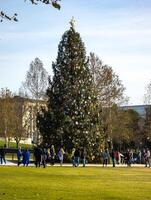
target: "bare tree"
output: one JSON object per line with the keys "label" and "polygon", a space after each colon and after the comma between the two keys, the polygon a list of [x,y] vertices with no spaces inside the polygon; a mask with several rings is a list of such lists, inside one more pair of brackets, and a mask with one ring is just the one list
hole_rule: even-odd
{"label": "bare tree", "polygon": [[100,100],[102,106],[110,106],[121,101],[123,99],[125,99],[124,95],[124,91],[125,89],[121,81],[117,75],[115,73],[111,67],[107,65],[103,65],[103,64],[99,57],[94,54],[95,53],[90,53],[89,60],[89,64],[93,80],[94,86],[93,84],[94,90],[96,90],[97,91],[99,100]]}
{"label": "bare tree", "polygon": [[[46,70],[44,69],[42,61],[38,58],[35,58],[35,60],[31,62],[30,66],[29,71],[27,71],[25,83],[24,81],[22,85],[24,89],[24,93],[30,97],[31,98],[35,100],[34,112],[33,119],[31,119],[35,121],[36,119],[37,114],[40,109],[41,105],[41,100],[46,100],[46,91],[48,87],[48,74]],[[37,138],[37,144],[39,139],[39,134],[37,130],[35,133]]]}
{"label": "bare tree", "polygon": [[27,71],[25,82],[22,83],[23,89],[24,87],[24,92],[27,97],[27,95],[31,98],[36,100],[40,100],[45,99],[46,95],[46,90],[48,86],[48,74],[44,67],[42,62],[39,58],[35,58],[35,60],[31,62],[30,66],[29,71]]}
{"label": "bare tree", "polygon": [[28,106],[25,105],[25,101],[24,98],[18,97],[20,96],[15,96],[13,99],[13,104],[15,109],[14,116],[13,131],[14,129],[13,137],[16,142],[17,148],[21,140],[27,139],[30,134],[29,129],[30,123],[30,119],[27,115],[27,112],[30,112]]}
{"label": "bare tree", "polygon": [[[29,133],[28,131],[28,127],[26,127],[30,124],[29,119],[30,118],[24,118],[24,116],[26,116],[27,109],[29,109],[24,106],[24,102],[19,100],[18,102],[18,96],[17,99],[8,88],[4,89],[2,88],[0,92],[0,135],[1,137],[5,138],[5,143],[6,143],[8,147],[11,140],[12,139],[14,139],[16,142],[17,146],[22,139],[26,139]],[[20,98],[19,96],[19,99],[23,99],[24,98]]]}
{"label": "bare tree", "polygon": [[145,104],[149,104],[150,106],[151,102],[151,81],[146,85],[144,97],[144,102]]}
{"label": "bare tree", "polygon": [[107,147],[109,142],[110,144],[110,148],[112,145],[112,141],[113,137],[112,137],[114,129],[115,129],[114,124],[115,119],[117,118],[116,113],[115,115],[117,108],[118,110],[117,104],[119,104],[123,101],[126,101],[126,97],[125,99],[124,94],[125,89],[121,81],[110,66],[106,65],[103,65],[103,64],[100,58],[93,53],[90,53],[89,60],[89,65],[92,76],[93,82],[93,89],[97,95],[97,99],[98,98],[100,102],[100,106],[102,107],[102,127],[104,138],[105,144]]}
{"label": "bare tree", "polygon": [[13,135],[14,117],[15,110],[13,105],[12,102],[12,98],[13,96],[11,92],[8,88],[2,88],[0,92],[0,123],[0,135],[5,138],[5,143],[9,145],[10,139],[11,139]]}

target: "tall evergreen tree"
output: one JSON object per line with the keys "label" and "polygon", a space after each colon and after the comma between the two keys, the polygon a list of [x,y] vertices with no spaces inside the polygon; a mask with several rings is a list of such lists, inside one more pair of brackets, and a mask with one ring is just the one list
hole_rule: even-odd
{"label": "tall evergreen tree", "polygon": [[76,145],[80,146],[84,146],[88,148],[91,152],[95,149],[99,147],[101,138],[100,121],[101,121],[99,111],[97,96],[92,89],[92,79],[91,74],[89,70],[84,44],[81,39],[79,33],[75,31],[73,24],[72,22],[69,30],[65,32],[59,45],[58,50],[58,54],[56,62],[53,65],[54,76],[47,91],[48,99],[48,109],[43,111],[38,117],[38,126],[41,133],[43,137],[44,142],[49,144],[54,142],[57,146],[63,144],[69,149]]}

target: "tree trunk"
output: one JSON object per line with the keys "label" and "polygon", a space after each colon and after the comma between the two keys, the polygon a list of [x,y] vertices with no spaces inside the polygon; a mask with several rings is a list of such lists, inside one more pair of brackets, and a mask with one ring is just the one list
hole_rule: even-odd
{"label": "tree trunk", "polygon": [[20,147],[19,146],[20,139],[19,141],[19,139],[15,139],[16,143],[16,148]]}

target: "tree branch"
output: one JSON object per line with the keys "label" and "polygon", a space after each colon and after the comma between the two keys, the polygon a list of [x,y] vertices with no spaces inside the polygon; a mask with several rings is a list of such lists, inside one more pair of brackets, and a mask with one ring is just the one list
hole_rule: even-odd
{"label": "tree branch", "polygon": [[[40,2],[44,4],[49,4],[53,6],[55,8],[59,10],[60,10],[61,7],[59,2],[62,0],[29,0],[32,4],[37,5],[39,1]],[[16,12],[11,18],[9,15],[2,11],[0,11],[0,22],[3,22],[4,19],[8,20],[12,21],[10,20],[17,22],[18,22],[17,16]],[[24,0],[25,2],[28,0]]]}
{"label": "tree branch", "polygon": [[16,12],[12,17],[11,17],[6,14],[2,11],[0,13],[1,21],[0,19],[1,23],[4,19],[8,20],[12,20],[16,22],[18,21]]}

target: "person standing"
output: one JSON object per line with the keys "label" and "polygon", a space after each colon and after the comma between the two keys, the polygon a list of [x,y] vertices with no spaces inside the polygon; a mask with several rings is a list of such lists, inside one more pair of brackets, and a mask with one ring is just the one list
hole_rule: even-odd
{"label": "person standing", "polygon": [[55,157],[56,155],[54,145],[51,145],[50,152],[50,160],[51,158],[50,162],[52,166],[53,165],[55,164]]}
{"label": "person standing", "polygon": [[129,149],[128,149],[126,153],[126,158],[125,156],[126,160],[126,163],[128,167],[131,167],[131,153]]}
{"label": "person standing", "polygon": [[150,151],[147,147],[145,157],[145,166],[146,168],[148,164],[148,167],[151,167],[150,159],[151,155]]}
{"label": "person standing", "polygon": [[0,151],[1,164],[3,164],[3,161],[6,165],[5,155],[6,151],[5,153],[5,146],[1,148]]}
{"label": "person standing", "polygon": [[86,164],[86,158],[87,154],[86,149],[85,147],[81,149],[81,157],[83,165],[84,168]]}
{"label": "person standing", "polygon": [[75,160],[75,167],[78,167],[80,162],[80,151],[79,147],[77,148],[76,149],[74,154]]}
{"label": "person standing", "polygon": [[140,149],[138,152],[137,161],[138,164],[141,164],[142,157],[142,153]]}
{"label": "person standing", "polygon": [[120,155],[119,151],[116,151],[115,154],[116,163],[119,164],[120,164]]}
{"label": "person standing", "polygon": [[72,165],[75,166],[75,155],[74,157],[75,152],[75,148],[73,148],[71,154]]}
{"label": "person standing", "polygon": [[22,160],[22,154],[21,147],[18,147],[17,153],[18,165],[19,166],[21,164]]}
{"label": "person standing", "polygon": [[133,150],[130,150],[130,163],[133,164],[134,164],[134,163]]}
{"label": "person standing", "polygon": [[25,158],[26,150],[27,149],[24,149],[22,155],[22,162],[24,167],[26,163],[26,156]]}
{"label": "person standing", "polygon": [[27,149],[26,153],[25,157],[26,155],[26,166],[28,166],[30,162],[30,153],[29,149]]}
{"label": "person standing", "polygon": [[41,146],[36,146],[38,147],[35,147],[34,151],[34,155],[36,168],[39,167],[40,167],[41,161],[41,157],[42,151],[40,147]]}

